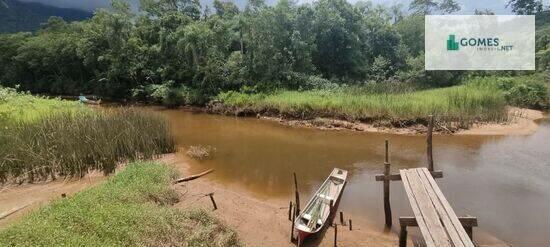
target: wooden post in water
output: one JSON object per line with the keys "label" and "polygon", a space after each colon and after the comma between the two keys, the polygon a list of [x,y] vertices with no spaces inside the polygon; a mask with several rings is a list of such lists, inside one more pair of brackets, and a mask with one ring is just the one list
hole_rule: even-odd
{"label": "wooden post in water", "polygon": [[334,226],[334,247],[337,247],[337,224],[332,225]]}
{"label": "wooden post in water", "polygon": [[[292,221],[291,225],[291,229],[290,240],[292,243],[294,240],[294,231],[295,221],[296,215],[294,212],[292,215],[291,223]],[[294,207],[294,210],[296,210],[296,207]]]}
{"label": "wooden post in water", "polygon": [[407,234],[406,225],[401,225],[401,228],[399,236],[399,247],[406,247],[407,239]]}
{"label": "wooden post in water", "polygon": [[383,182],[384,204],[385,215],[385,219],[386,227],[389,227],[388,228],[392,226],[392,217],[390,201],[390,181],[388,177],[390,174],[390,166],[391,166],[389,162],[389,142],[386,138],[385,143],[385,153],[384,172],[385,178]]}
{"label": "wooden post in water", "polygon": [[300,213],[300,201],[297,182],[297,177],[295,171],[293,174],[294,178],[295,192],[295,214],[297,217]]}
{"label": "wooden post in water", "polygon": [[432,140],[433,128],[434,120],[433,115],[430,115],[429,118],[428,128],[427,137],[427,152],[428,170],[431,172],[435,171],[434,170],[433,158],[432,145]]}
{"label": "wooden post in water", "polygon": [[352,231],[352,219],[349,219],[349,230]]}
{"label": "wooden post in water", "polygon": [[292,219],[292,214],[291,216],[292,212],[293,205],[291,200],[289,203],[288,218],[290,222]]}
{"label": "wooden post in water", "polygon": [[340,221],[341,225],[344,225],[344,220],[343,213],[344,212],[340,211]]}
{"label": "wooden post in water", "polygon": [[465,230],[471,241],[472,240],[473,242],[473,227],[471,226],[468,226],[464,227]]}

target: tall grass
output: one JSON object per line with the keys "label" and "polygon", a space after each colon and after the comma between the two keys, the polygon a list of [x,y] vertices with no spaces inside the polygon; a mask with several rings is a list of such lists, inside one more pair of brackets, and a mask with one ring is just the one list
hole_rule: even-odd
{"label": "tall grass", "polygon": [[43,208],[32,213],[19,222],[0,232],[0,246],[240,246],[236,233],[204,211],[192,211],[184,212],[168,206],[177,201],[179,196],[169,185],[175,174],[171,169],[164,165],[152,163],[135,163],[129,165],[105,183],[79,193],[69,199],[59,199]]}
{"label": "tall grass", "polygon": [[479,87],[462,85],[453,87],[437,89],[415,91],[400,93],[381,93],[351,88],[332,91],[317,90],[311,91],[279,91],[272,94],[247,94],[232,92],[220,94],[218,98],[225,106],[245,111],[274,113],[297,118],[326,117],[344,118],[350,120],[392,119],[401,120],[409,120],[422,119],[429,115],[436,115],[444,119],[455,121],[465,119],[480,121],[500,121],[506,117],[505,107],[506,103],[502,94],[494,87]]}
{"label": "tall grass", "polygon": [[172,152],[175,148],[174,141],[170,135],[169,127],[164,119],[154,114],[131,109],[114,109],[102,111],[68,111],[47,115],[30,122],[20,121],[16,124],[5,125],[0,135],[0,183],[17,178],[21,181],[26,180],[30,182],[38,180],[54,179],[58,176],[82,176],[91,170],[100,170],[106,173],[112,172],[121,161],[150,158],[157,154]]}
{"label": "tall grass", "polygon": [[84,111],[89,109],[75,101],[55,100],[31,95],[27,93],[18,92],[12,88],[5,88],[0,86],[0,125],[3,125],[15,122],[28,122],[36,120],[45,115],[51,115],[59,112],[76,111]]}

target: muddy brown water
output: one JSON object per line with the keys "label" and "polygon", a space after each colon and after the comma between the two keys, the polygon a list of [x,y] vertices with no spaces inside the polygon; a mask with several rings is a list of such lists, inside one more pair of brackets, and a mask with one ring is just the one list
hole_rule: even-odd
{"label": "muddy brown water", "polygon": [[[180,110],[162,110],[161,113],[169,119],[179,146],[186,147],[193,145],[209,145],[217,149],[212,159],[192,164],[192,170],[199,171],[209,168],[217,170],[208,178],[229,186],[239,186],[251,192],[260,199],[289,199],[293,193],[292,172],[297,172],[303,204],[335,166],[349,171],[349,179],[339,210],[367,219],[383,229],[384,222],[382,184],[374,180],[374,175],[382,172],[384,155],[383,143],[385,139],[390,139],[390,158],[393,173],[399,169],[426,166],[425,137],[343,131],[326,131],[286,126],[270,121],[251,118],[242,118],[196,113]],[[527,136],[434,136],[434,157],[436,169],[444,170],[444,178],[436,180],[458,215],[472,215],[478,217],[480,230],[516,246],[548,246],[550,242],[550,153],[550,120],[548,116],[540,122],[540,127],[535,134]],[[391,201],[394,218],[394,230],[398,228],[397,216],[413,215],[400,181],[391,183]],[[481,236],[473,236],[482,244],[485,240]]]}

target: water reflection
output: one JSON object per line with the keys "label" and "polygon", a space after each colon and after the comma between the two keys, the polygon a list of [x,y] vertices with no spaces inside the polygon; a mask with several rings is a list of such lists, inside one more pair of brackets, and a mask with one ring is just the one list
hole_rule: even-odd
{"label": "water reflection", "polygon": [[[193,168],[199,171],[206,167],[217,169],[211,178],[223,183],[243,186],[261,198],[287,198],[291,193],[292,172],[296,172],[305,198],[320,184],[335,166],[350,171],[349,181],[341,205],[342,209],[357,215],[361,215],[382,225],[383,219],[381,184],[374,181],[374,174],[382,173],[384,154],[383,145],[385,138],[390,140],[390,156],[393,173],[401,168],[424,166],[426,162],[425,138],[420,136],[401,136],[343,131],[324,131],[284,126],[277,123],[251,118],[237,118],[178,111],[166,110],[161,113],[169,118],[179,145],[186,147],[193,145],[211,145],[217,149],[214,159],[195,164]],[[444,171],[444,178],[437,181],[458,215],[468,214],[478,216],[481,228],[499,238],[519,246],[544,246],[549,239],[545,234],[550,221],[550,216],[544,213],[550,211],[550,149],[548,145],[550,134],[550,122],[543,121],[539,130],[534,135],[517,137],[439,136],[434,137],[434,157],[436,168]],[[392,182],[391,187],[391,197],[394,216],[412,214],[400,182]]]}

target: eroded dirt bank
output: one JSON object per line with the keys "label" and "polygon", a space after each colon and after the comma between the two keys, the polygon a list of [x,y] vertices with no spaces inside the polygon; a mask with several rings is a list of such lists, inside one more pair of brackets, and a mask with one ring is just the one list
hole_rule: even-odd
{"label": "eroded dirt bank", "polygon": [[[403,135],[415,135],[427,133],[427,119],[407,120],[375,120],[366,122],[362,121],[351,121],[339,119],[321,117],[304,119],[293,117],[285,117],[270,113],[258,114],[247,112],[243,112],[219,109],[210,106],[204,109],[198,108],[186,108],[187,110],[196,111],[201,111],[216,114],[242,116],[253,116],[270,121],[274,121],[284,125],[290,126],[312,128],[326,130],[349,130],[365,132],[394,134]],[[464,127],[462,123],[452,124],[438,124],[436,120],[434,128],[435,133],[444,134],[469,135],[528,135],[534,133],[538,127],[536,120],[543,118],[543,111],[513,107],[507,107],[508,117],[508,121],[496,123],[491,123],[477,122],[468,127]]]}

